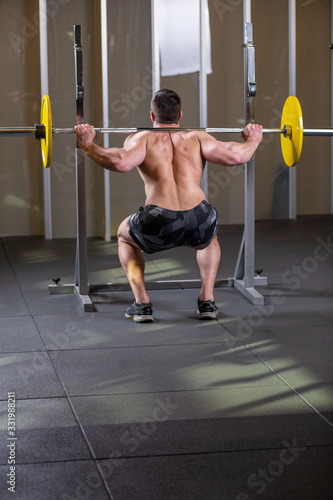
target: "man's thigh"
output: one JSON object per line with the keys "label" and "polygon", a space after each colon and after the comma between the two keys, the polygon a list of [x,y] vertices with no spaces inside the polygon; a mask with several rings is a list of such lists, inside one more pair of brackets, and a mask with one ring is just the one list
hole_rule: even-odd
{"label": "man's thigh", "polygon": [[128,221],[131,216],[126,217],[123,221],[122,221],[118,228],[118,233],[117,231],[118,239],[127,243],[131,244],[131,245],[139,248],[138,246],[130,235],[128,229],[129,231],[129,226]]}

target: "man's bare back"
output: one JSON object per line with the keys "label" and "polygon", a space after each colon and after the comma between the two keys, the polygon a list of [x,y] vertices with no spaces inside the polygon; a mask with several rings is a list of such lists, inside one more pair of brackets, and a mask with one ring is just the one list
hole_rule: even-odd
{"label": "man's bare back", "polygon": [[[128,137],[125,142],[123,148],[114,148],[104,149],[92,142],[95,135],[92,127],[88,124],[76,126],[79,146],[93,159],[104,168],[114,171],[125,172],[137,167],[145,185],[146,205],[151,204],[174,210],[189,210],[205,199],[200,183],[206,161],[228,166],[244,163],[249,160],[262,138],[261,126],[252,124],[248,125],[243,132],[244,143],[218,141],[204,131],[177,131],[178,125],[174,126],[175,131],[169,132],[153,132],[147,131],[139,132]],[[169,127],[168,124],[159,124],[158,128]]]}
{"label": "man's bare back", "polygon": [[174,132],[145,132],[138,134],[137,138],[130,137],[128,140],[142,141],[146,146],[146,155],[143,162],[138,166],[138,170],[144,182],[146,195],[146,205],[151,204],[174,210],[184,210],[191,209],[206,198],[200,186],[204,165],[204,160],[201,155],[200,144],[196,132]]}

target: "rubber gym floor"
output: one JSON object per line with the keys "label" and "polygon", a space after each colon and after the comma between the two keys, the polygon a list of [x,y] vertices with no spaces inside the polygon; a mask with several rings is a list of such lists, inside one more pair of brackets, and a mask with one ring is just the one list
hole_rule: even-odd
{"label": "rubber gym floor", "polygon": [[[124,318],[124,311],[132,300],[132,292],[121,290],[93,295],[95,312],[83,314],[76,295],[48,295],[47,287],[54,277],[61,277],[61,284],[74,282],[75,239],[45,240],[41,237],[8,237],[1,240],[0,364],[1,374],[0,495],[2,499],[33,500],[111,499],[116,500],[226,500],[271,499],[323,500],[331,498],[333,485],[333,362],[333,216],[314,216],[290,220],[260,221],[256,223],[256,265],[268,279],[268,286],[258,289],[265,297],[265,306],[254,306],[234,288],[216,288],[216,301],[220,311],[216,321],[200,321],[196,319],[197,288],[151,290],[155,321],[151,324],[138,324]],[[184,248],[146,257],[146,280],[198,278],[194,251]],[[117,255],[117,243],[93,238],[88,241],[89,283],[125,282]],[[219,278],[232,277],[242,234],[242,226],[221,226],[219,234],[222,250]],[[8,392],[11,400],[15,394],[15,421],[10,400],[8,415]],[[16,434],[9,436],[14,421]],[[15,470],[10,468],[9,460],[14,460]]]}

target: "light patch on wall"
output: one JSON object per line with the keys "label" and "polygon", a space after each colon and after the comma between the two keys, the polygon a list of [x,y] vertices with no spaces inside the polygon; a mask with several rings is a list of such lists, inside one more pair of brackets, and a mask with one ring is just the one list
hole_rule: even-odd
{"label": "light patch on wall", "polygon": [[306,7],[310,4],[314,3],[318,0],[306,0],[302,5],[301,3],[301,7]]}
{"label": "light patch on wall", "polygon": [[[200,69],[200,4],[199,0],[159,0],[158,5],[158,13],[161,65],[161,76],[168,76],[198,72]],[[207,51],[206,56],[207,65],[206,70],[207,74],[212,73],[211,56],[211,42],[208,4],[206,0],[206,16],[207,21],[206,30],[207,35],[206,44]]]}
{"label": "light patch on wall", "polygon": [[36,212],[39,212],[40,208],[36,205],[33,205],[29,202],[21,198],[14,195],[9,194],[4,198],[3,202],[3,206],[14,207],[22,209],[27,209],[27,208],[31,209]]}

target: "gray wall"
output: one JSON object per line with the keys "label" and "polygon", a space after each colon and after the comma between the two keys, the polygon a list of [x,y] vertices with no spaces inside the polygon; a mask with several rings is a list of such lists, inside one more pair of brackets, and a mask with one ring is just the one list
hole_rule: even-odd
{"label": "gray wall", "polygon": [[[73,49],[73,24],[81,24],[83,31],[85,99],[85,121],[98,125],[102,125],[99,0],[53,0],[48,12],[49,92],[52,106],[54,127],[74,126],[75,116],[74,60]],[[121,127],[149,126],[149,106],[151,95],[151,47],[150,0],[108,0],[110,126]],[[1,76],[0,85],[0,126],[19,126],[32,125],[39,121],[40,95],[38,4],[36,0],[0,0],[0,15]],[[208,126],[243,126],[244,109],[243,66],[243,10],[241,1],[209,0],[212,43],[212,59],[213,73],[208,76]],[[297,0],[297,93],[303,109],[305,127],[330,127],[331,91],[331,54],[327,47],[331,40],[331,0]],[[0,161],[0,235],[30,235],[43,234],[44,228],[42,167],[39,144],[33,138],[1,138]],[[267,127],[279,127],[282,108],[288,93],[288,0],[252,0],[252,18],[256,51],[256,69],[257,91],[255,106],[255,120]],[[297,214],[324,214],[330,212],[330,139],[305,137],[302,155],[297,168]],[[283,165],[279,136],[265,136],[256,158],[256,215],[258,219],[288,217],[288,168]],[[76,233],[75,194],[74,135],[57,135],[54,139],[53,158],[51,169],[51,204],[54,237],[73,237]],[[242,223],[244,208],[243,167],[230,169],[209,165],[208,182],[209,199],[218,208],[223,223]],[[138,173],[134,171],[126,175],[111,174],[111,203],[112,234],[116,234],[117,224],[144,203],[144,191]],[[103,235],[104,223],[103,209],[104,189],[103,171],[87,159],[87,223],[89,236]],[[199,74],[162,78],[161,86],[173,88],[183,97],[183,126],[197,126],[199,122]],[[111,137],[111,145],[120,146],[125,137],[115,135]],[[224,136],[223,140],[238,140],[238,137]]]}

